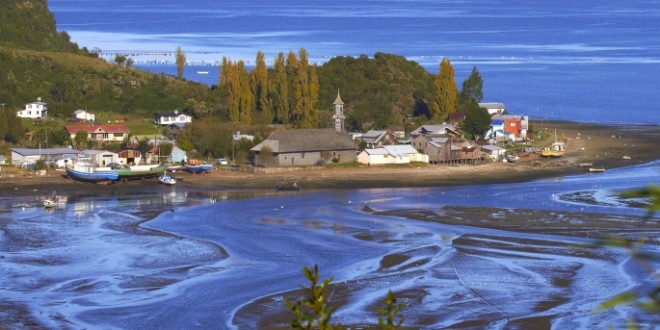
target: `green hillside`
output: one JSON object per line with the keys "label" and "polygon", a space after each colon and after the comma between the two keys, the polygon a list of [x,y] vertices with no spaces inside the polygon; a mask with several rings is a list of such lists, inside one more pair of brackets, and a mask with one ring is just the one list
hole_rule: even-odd
{"label": "green hillside", "polygon": [[[24,134],[33,123],[14,119],[14,114],[28,103],[36,101],[39,97],[48,104],[49,116],[62,126],[76,109],[85,109],[96,114],[99,120],[127,119],[132,134],[154,134],[149,123],[156,111],[185,110],[197,119],[206,118],[206,122],[227,123],[231,117],[228,102],[229,93],[226,86],[221,85],[210,88],[203,84],[189,82],[165,75],[141,71],[126,64],[109,63],[71,42],[67,32],[57,32],[53,15],[48,10],[46,0],[3,0],[0,4],[0,101],[5,111],[0,118],[0,145],[4,142],[23,144]],[[367,56],[334,58],[316,70],[318,78],[318,97],[315,106],[318,112],[318,127],[331,127],[332,104],[339,90],[345,105],[347,130],[383,129],[393,125],[404,125],[429,119],[429,100],[433,100],[433,76],[418,64],[396,55],[377,53],[371,58]],[[269,77],[274,75],[273,68],[269,68]],[[262,129],[246,127],[243,131]],[[296,127],[296,122],[286,124]]]}

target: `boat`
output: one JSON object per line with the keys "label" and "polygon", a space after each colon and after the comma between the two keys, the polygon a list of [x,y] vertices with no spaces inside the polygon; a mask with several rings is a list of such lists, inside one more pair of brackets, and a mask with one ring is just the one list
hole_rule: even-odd
{"label": "boat", "polygon": [[197,74],[202,75],[208,75],[209,73],[209,71],[196,71]]}
{"label": "boat", "polygon": [[105,184],[111,183],[119,179],[119,173],[115,170],[109,167],[100,167],[94,166],[91,157],[87,157],[79,156],[78,160],[73,167],[66,167],[67,176],[72,179],[83,182],[87,182]]}
{"label": "boat", "polygon": [[276,190],[279,191],[299,191],[300,187],[297,182],[293,182],[292,184],[277,184],[276,186]]}
{"label": "boat", "polygon": [[117,169],[119,176],[119,180],[123,181],[136,179],[153,178],[164,172],[168,168],[163,165],[138,165],[124,168]]}
{"label": "boat", "polygon": [[171,177],[166,173],[162,173],[158,178],[161,183],[168,185],[175,185],[176,183],[176,179],[172,177]]}
{"label": "boat", "polygon": [[184,170],[190,173],[195,174],[199,174],[206,173],[213,169],[213,165],[209,164],[200,164],[198,165],[185,165],[183,169]]}
{"label": "boat", "polygon": [[589,170],[591,172],[597,173],[601,172],[605,172],[605,168],[600,168],[590,167]]}
{"label": "boat", "polygon": [[561,157],[564,155],[565,151],[565,146],[564,142],[557,141],[556,129],[555,131],[555,142],[553,142],[551,146],[548,147],[541,151],[541,156],[544,157]]}
{"label": "boat", "polygon": [[49,197],[43,200],[43,204],[44,208],[55,208],[58,206],[57,197],[54,191],[53,194]]}

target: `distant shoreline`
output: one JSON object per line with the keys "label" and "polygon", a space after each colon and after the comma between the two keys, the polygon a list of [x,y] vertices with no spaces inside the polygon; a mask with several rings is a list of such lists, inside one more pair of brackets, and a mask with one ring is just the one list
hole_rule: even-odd
{"label": "distant shoreline", "polygon": [[[449,166],[445,165],[427,165],[400,167],[370,167],[290,168],[276,169],[267,173],[250,173],[233,171],[227,169],[214,169],[210,174],[194,175],[184,172],[173,174],[181,179],[175,189],[207,191],[211,190],[274,189],[276,184],[297,181],[303,189],[351,189],[374,188],[427,187],[492,184],[521,182],[589,172],[578,165],[583,162],[591,162],[596,167],[607,169],[644,164],[660,159],[660,149],[657,144],[660,133],[660,125],[623,125],[619,126],[556,121],[531,122],[536,130],[557,130],[557,134],[566,142],[567,152],[562,158],[547,159],[534,155],[522,158],[515,163],[493,163],[478,165]],[[73,181],[62,176],[63,171],[51,171],[45,176],[38,177],[8,176],[6,171],[0,172],[0,194],[29,194],[49,192],[54,189],[62,193],[110,193],[117,194],[152,191],[160,184],[154,179],[126,182],[119,182],[106,186]]]}

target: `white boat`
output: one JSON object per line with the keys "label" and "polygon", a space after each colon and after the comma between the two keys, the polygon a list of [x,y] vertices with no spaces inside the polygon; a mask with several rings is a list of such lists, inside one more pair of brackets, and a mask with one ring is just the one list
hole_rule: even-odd
{"label": "white boat", "polygon": [[58,205],[57,198],[54,192],[53,193],[50,197],[43,200],[43,206],[46,208],[56,208]]}
{"label": "white boat", "polygon": [[171,185],[172,185],[176,184],[176,180],[165,173],[164,173],[159,176],[159,181],[164,184]]}
{"label": "white boat", "polygon": [[605,172],[605,168],[598,168],[592,167],[588,169],[590,170],[588,171],[596,173],[602,172]]}
{"label": "white boat", "polygon": [[197,74],[202,75],[208,75],[209,73],[209,71],[196,71]]}

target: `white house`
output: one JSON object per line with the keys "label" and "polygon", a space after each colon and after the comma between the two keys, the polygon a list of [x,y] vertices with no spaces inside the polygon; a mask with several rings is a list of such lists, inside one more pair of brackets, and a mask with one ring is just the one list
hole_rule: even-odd
{"label": "white house", "polygon": [[47,113],[47,103],[41,102],[41,98],[38,98],[36,102],[29,103],[25,105],[25,109],[17,112],[17,116],[21,118],[29,118],[33,119],[45,117]]}
{"label": "white house", "polygon": [[92,162],[97,166],[102,167],[107,167],[113,164],[120,164],[119,155],[116,153],[104,150],[83,150],[80,155],[85,156],[92,158]]}
{"label": "white house", "polygon": [[478,103],[479,107],[486,109],[491,116],[496,115],[503,115],[506,110],[505,105],[502,103],[490,102],[485,102],[483,103]]}
{"label": "white house", "polygon": [[76,120],[81,121],[94,122],[95,120],[95,115],[84,110],[80,109],[75,111],[74,111],[73,115]]}
{"label": "white house", "polygon": [[393,164],[395,161],[394,157],[387,152],[384,148],[377,148],[373,149],[365,149],[357,155],[357,161],[360,163],[370,165],[378,165]]}
{"label": "white house", "polygon": [[363,164],[374,165],[397,164],[407,164],[415,162],[423,162],[428,163],[429,161],[428,155],[419,153],[415,148],[410,145],[388,145],[380,148],[370,149],[366,149],[359,154],[358,155],[358,162]]}
{"label": "white house", "polygon": [[481,146],[482,151],[484,151],[488,157],[492,159],[494,161],[499,161],[504,159],[506,151],[506,149],[500,147],[495,145],[489,144]]}
{"label": "white house", "polygon": [[175,124],[184,124],[192,122],[192,117],[183,113],[180,113],[176,110],[172,112],[159,112],[155,113],[154,118],[154,123],[158,125],[163,125],[165,126]]}

